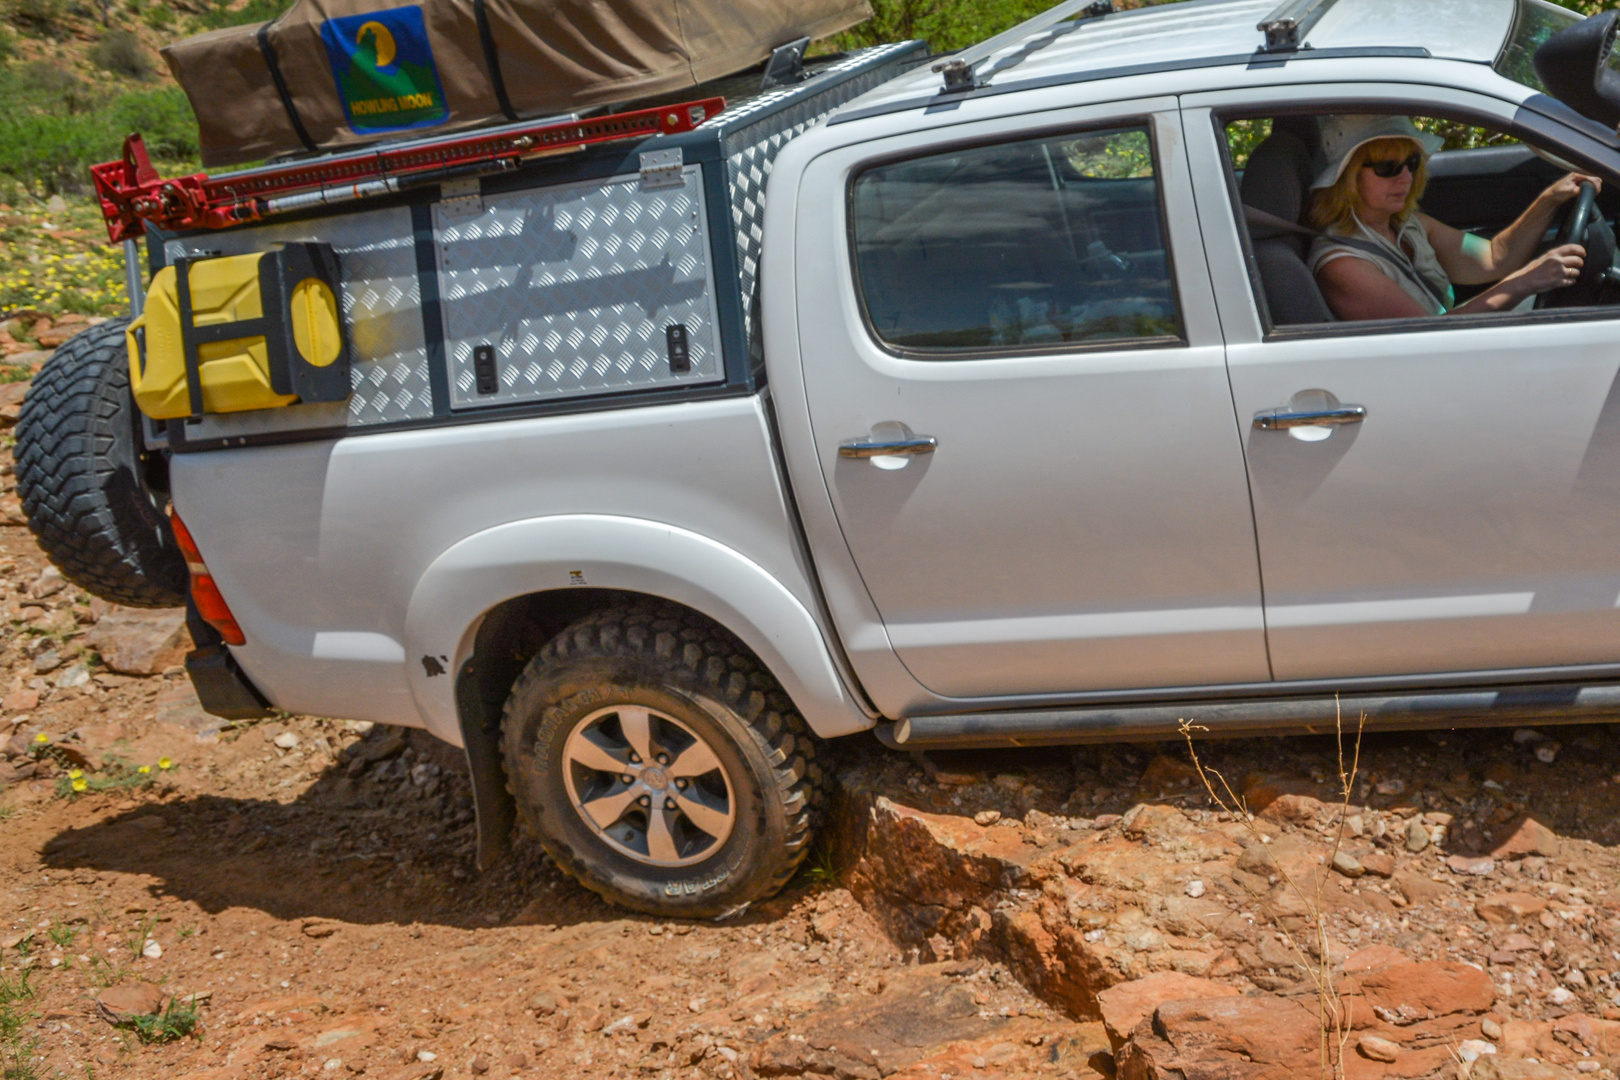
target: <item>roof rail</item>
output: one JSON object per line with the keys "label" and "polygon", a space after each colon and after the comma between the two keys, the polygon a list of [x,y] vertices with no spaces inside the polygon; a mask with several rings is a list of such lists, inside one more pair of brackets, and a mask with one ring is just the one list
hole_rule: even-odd
{"label": "roof rail", "polygon": [[1265,35],[1265,41],[1258,51],[1265,53],[1295,51],[1306,47],[1303,42],[1308,33],[1333,4],[1336,0],[1285,0],[1282,4],[1265,17],[1256,27]]}
{"label": "roof rail", "polygon": [[[1027,42],[1034,35],[1070,20],[1075,24],[1056,31],[1044,41],[1026,45],[1026,52],[1036,51],[1083,21],[1117,13],[1114,0],[1066,0],[1040,14],[972,47],[951,55],[932,66],[932,70],[944,76],[943,94],[960,93],[980,88],[984,83],[974,69],[994,52],[1017,42]],[[1021,57],[1006,66],[1014,66]]]}

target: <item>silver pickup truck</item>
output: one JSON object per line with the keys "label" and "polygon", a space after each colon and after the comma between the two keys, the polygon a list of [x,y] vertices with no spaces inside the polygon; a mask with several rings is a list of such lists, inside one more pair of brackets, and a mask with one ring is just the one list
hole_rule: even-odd
{"label": "silver pickup truck", "polygon": [[[669,915],[717,915],[780,888],[804,857],[830,781],[819,744],[866,730],[904,750],[1174,736],[1183,717],[1221,734],[1333,729],[1336,716],[1408,727],[1590,719],[1620,706],[1620,296],[1613,227],[1620,192],[1612,13],[1587,20],[1541,0],[1194,0],[1125,12],[1072,1],[967,53],[925,66],[918,42],[813,62],[798,81],[731,105],[688,131],[526,161],[520,168],[222,229],[147,230],[150,289],[242,254],[322,248],[335,253],[349,394],[151,420],[128,406],[130,377],[149,380],[157,325],[98,327],[64,348],[37,380],[18,429],[18,476],[35,531],[71,578],[131,603],[191,596],[193,677],[208,708],[239,717],[275,709],[417,726],[466,749],[475,780],[483,861],[499,856],[519,812],[558,862],[612,902]],[[1362,321],[1337,320],[1306,265],[1314,230],[1302,222],[1327,117],[1406,116],[1447,146],[1424,161],[1423,212],[1477,237],[1495,236],[1571,169],[1609,182],[1560,206],[1545,239],[1585,245],[1580,279],[1507,310]]]}

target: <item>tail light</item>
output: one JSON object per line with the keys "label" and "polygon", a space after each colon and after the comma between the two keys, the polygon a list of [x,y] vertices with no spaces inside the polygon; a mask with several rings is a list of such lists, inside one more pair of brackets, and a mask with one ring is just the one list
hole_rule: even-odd
{"label": "tail light", "polygon": [[176,539],[185,559],[190,576],[191,597],[204,621],[218,630],[228,645],[245,645],[246,639],[207,567],[193,538],[177,513],[171,510],[171,521]]}

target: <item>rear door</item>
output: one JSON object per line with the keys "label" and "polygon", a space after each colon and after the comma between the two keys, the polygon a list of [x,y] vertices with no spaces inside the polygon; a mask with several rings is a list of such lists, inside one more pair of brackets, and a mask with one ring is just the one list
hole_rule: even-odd
{"label": "rear door", "polygon": [[1254,535],[1242,459],[1174,99],[1165,98],[942,129],[828,152],[811,164],[800,185],[796,257],[801,357],[815,450],[842,534],[899,659],[929,692],[961,699],[1267,680]]}

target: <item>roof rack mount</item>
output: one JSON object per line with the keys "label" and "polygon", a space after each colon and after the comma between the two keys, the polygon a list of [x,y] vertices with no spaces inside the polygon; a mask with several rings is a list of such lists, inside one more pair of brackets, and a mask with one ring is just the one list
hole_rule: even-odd
{"label": "roof rack mount", "polygon": [[1335,0],[1286,0],[1265,17],[1256,27],[1266,36],[1258,51],[1264,53],[1299,51],[1310,46],[1304,44],[1304,40],[1312,28],[1332,6]]}

